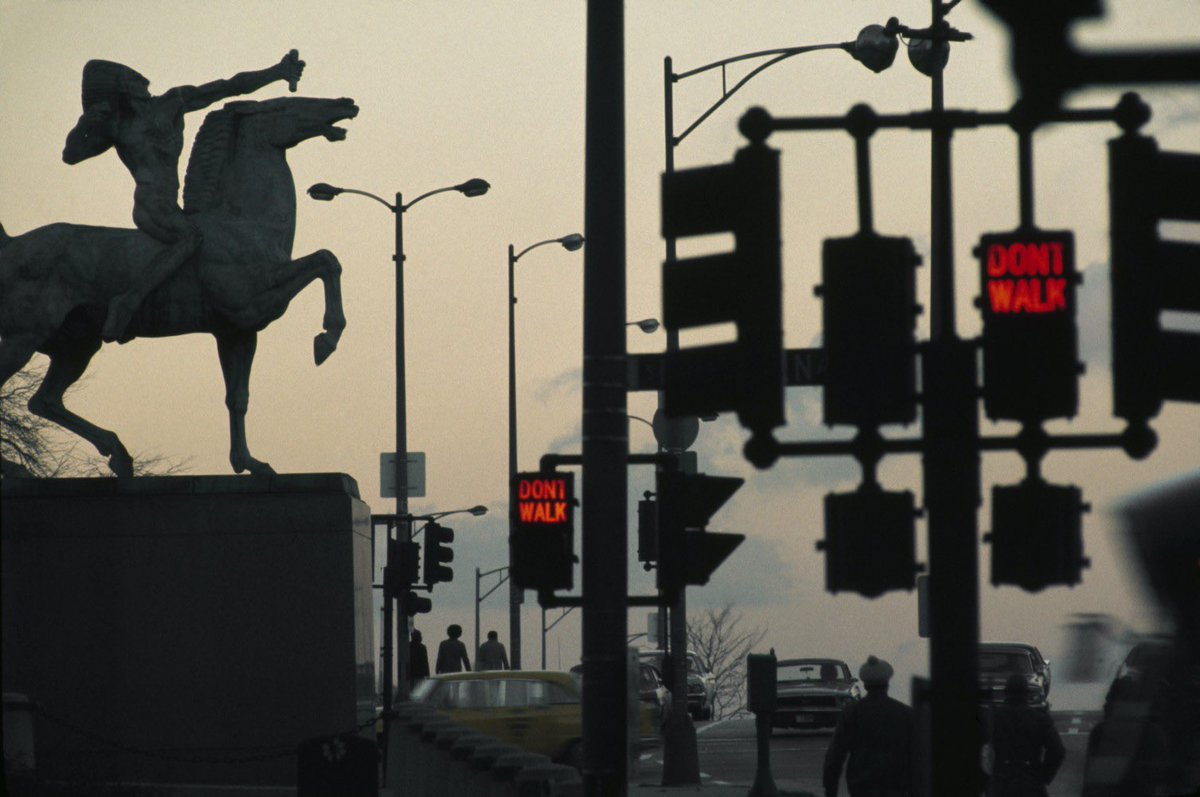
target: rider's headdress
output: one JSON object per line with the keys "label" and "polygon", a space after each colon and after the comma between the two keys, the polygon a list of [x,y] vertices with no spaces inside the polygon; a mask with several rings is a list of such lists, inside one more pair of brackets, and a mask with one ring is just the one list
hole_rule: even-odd
{"label": "rider's headdress", "polygon": [[82,105],[85,110],[95,104],[114,98],[122,89],[122,81],[130,79],[146,81],[144,77],[135,70],[120,63],[94,58],[86,63],[83,70],[82,85]]}

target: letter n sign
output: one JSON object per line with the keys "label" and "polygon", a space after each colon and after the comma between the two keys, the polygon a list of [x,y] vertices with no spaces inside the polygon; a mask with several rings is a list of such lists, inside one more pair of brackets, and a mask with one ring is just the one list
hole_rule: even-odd
{"label": "letter n sign", "polygon": [[985,234],[975,252],[980,259],[981,293],[978,301],[982,314],[983,392],[986,415],[990,418],[1036,423],[1051,418],[1072,417],[1077,413],[1079,364],[1077,360],[1076,295],[1077,276],[1074,257],[1074,237],[1071,231],[1045,231],[1029,228],[1012,232]]}
{"label": "letter n sign", "polygon": [[518,588],[549,592],[560,589],[569,590],[573,588],[574,552],[574,474],[570,472],[518,473],[512,486],[510,548],[512,569],[510,576]]}

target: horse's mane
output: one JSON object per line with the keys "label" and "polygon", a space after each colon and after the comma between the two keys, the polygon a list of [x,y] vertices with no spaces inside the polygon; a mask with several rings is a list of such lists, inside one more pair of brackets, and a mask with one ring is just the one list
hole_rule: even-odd
{"label": "horse's mane", "polygon": [[190,154],[183,187],[183,209],[185,213],[192,214],[215,208],[219,203],[220,195],[221,177],[227,163],[231,160],[237,138],[237,130],[242,116],[250,112],[258,103],[251,101],[240,101],[230,103],[207,115],[197,135]]}

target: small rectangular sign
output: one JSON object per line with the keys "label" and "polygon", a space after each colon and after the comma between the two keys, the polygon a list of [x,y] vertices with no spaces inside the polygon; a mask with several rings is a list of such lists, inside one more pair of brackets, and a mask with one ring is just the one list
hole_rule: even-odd
{"label": "small rectangular sign", "polygon": [[[406,492],[408,497],[426,497],[426,461],[424,452],[408,452],[407,459],[406,484]],[[396,498],[396,454],[392,452],[385,452],[380,454],[380,496]]]}

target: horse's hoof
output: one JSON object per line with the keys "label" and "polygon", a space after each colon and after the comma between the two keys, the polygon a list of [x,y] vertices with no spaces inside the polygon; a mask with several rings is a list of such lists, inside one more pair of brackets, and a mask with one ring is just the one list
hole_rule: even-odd
{"label": "horse's hoof", "polygon": [[336,343],[332,341],[327,333],[322,333],[314,336],[313,346],[314,360],[316,365],[320,365],[336,350]]}
{"label": "horse's hoof", "polygon": [[109,469],[119,478],[131,478],[134,476],[133,463],[131,456],[125,452],[118,452],[111,455],[107,462]]}

